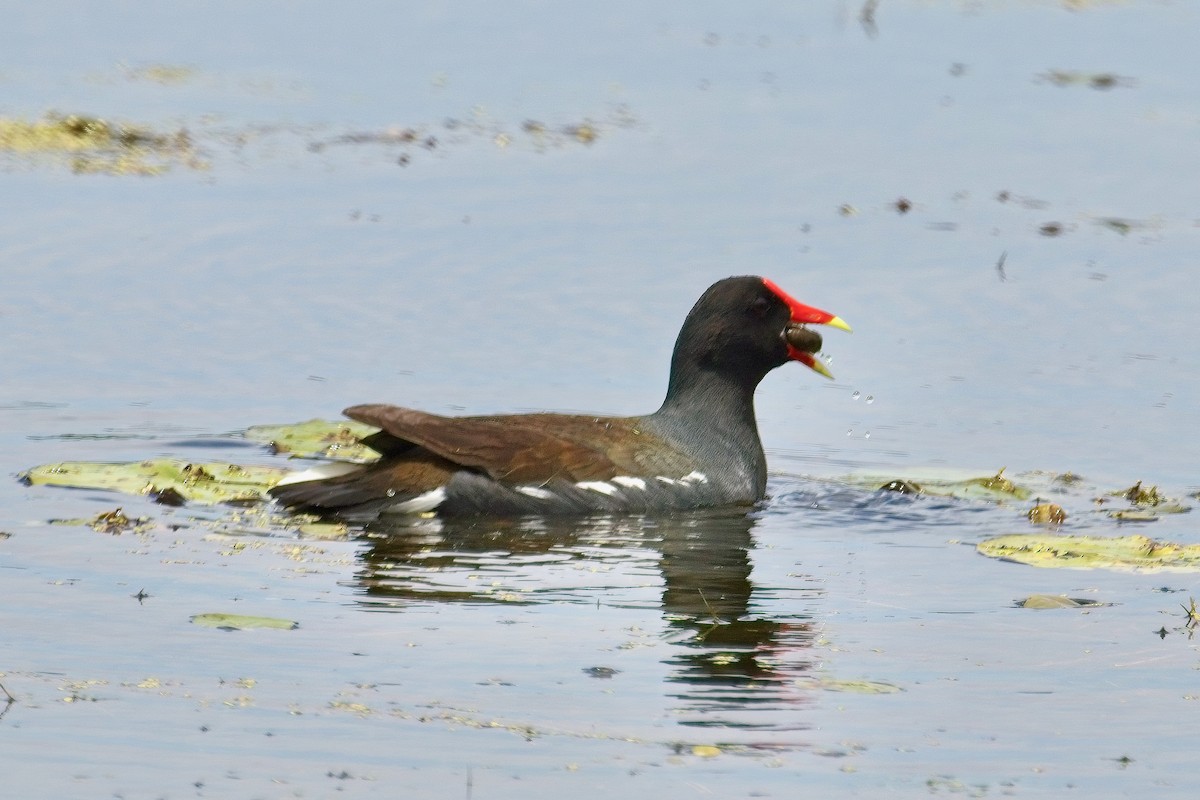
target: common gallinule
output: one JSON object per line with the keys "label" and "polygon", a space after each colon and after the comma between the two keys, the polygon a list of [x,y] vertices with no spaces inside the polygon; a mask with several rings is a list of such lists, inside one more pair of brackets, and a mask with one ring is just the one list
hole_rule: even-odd
{"label": "common gallinule", "polygon": [[851,330],[840,317],[800,303],[771,281],[754,275],[722,279],[706,290],[686,317],[675,344],[666,399],[655,413],[630,418],[545,413],[462,417],[447,417],[390,405],[357,405],[343,411],[347,417],[381,429],[362,441],[381,455],[370,465],[331,465],[290,476],[270,491],[286,507],[361,521],[389,513],[481,514],[503,516],[665,511],[731,504],[752,504],[764,497],[767,469],[754,415],[753,394],[766,373],[792,359],[832,378],[816,356],[822,338],[806,324],[824,324]]}

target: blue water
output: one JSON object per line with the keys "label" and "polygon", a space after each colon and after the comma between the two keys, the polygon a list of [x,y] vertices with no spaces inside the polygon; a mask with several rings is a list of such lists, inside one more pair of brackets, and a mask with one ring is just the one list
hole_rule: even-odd
{"label": "blue water", "polygon": [[[0,433],[9,473],[56,460],[134,460],[157,456],[267,463],[270,456],[229,436],[253,424],[329,417],[351,403],[385,401],[451,414],[554,409],[639,414],[659,405],[677,325],[703,288],[725,274],[759,273],[856,327],[824,336],[834,383],[799,368],[780,369],[762,384],[757,409],[773,472],[771,503],[754,517],[419,530],[341,542],[301,543],[283,525],[209,523],[219,512],[164,510],[135,498],[0,484],[1,568],[9,598],[1,682],[20,699],[0,720],[10,743],[0,760],[21,796],[329,796],[527,797],[616,791],[659,796],[792,796],[798,784],[826,797],[967,793],[1022,796],[1193,796],[1188,719],[1195,652],[1178,607],[1194,590],[1191,576],[1049,571],[984,560],[969,545],[989,534],[1027,530],[1019,507],[883,496],[828,481],[852,473],[1076,471],[1104,490],[1143,480],[1178,498],[1196,490],[1195,255],[1199,230],[1193,7],[1185,3],[880,3],[869,29],[854,3],[398,7],[284,2],[180,7],[42,5],[14,10],[0,35],[3,117],[80,113],[190,132],[207,167],[147,177],[75,176],[60,159],[1,153]],[[299,630],[222,633],[188,625],[190,614],[222,610],[299,619]],[[113,537],[45,521],[90,516],[118,505],[156,520],[151,532]],[[1033,592],[1079,595],[1115,604],[1086,612],[1026,612],[1011,603]],[[1082,495],[1070,497],[1071,531],[1124,534]],[[1048,82],[1052,69],[1115,75],[1110,90]],[[1136,530],[1194,543],[1187,514]],[[875,696],[831,691],[836,681],[871,680],[904,690]],[[178,84],[137,77],[153,64],[191,68]],[[346,141],[406,129],[419,133],[414,144]],[[692,754],[694,744],[723,748],[716,759]]]}

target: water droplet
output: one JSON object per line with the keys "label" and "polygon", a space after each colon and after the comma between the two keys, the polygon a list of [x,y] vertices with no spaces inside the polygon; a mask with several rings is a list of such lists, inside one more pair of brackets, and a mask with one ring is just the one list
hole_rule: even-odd
{"label": "water droplet", "polygon": [[865,399],[865,403],[867,404],[871,404],[875,401],[873,395],[868,395]]}
{"label": "water droplet", "polygon": [[853,432],[853,429],[848,429],[846,433],[847,438],[848,437],[852,436]]}
{"label": "water droplet", "polygon": [[870,431],[866,431],[864,435],[865,440],[866,439],[868,439],[872,436],[871,435]]}
{"label": "water droplet", "polygon": [[856,401],[857,400],[858,400],[860,396],[860,392],[856,390],[852,394],[851,399]]}

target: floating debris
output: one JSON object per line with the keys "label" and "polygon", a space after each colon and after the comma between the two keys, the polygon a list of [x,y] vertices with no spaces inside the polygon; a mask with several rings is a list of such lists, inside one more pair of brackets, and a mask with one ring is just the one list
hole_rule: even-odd
{"label": "floating debris", "polygon": [[173,487],[168,486],[162,489],[155,488],[151,491],[147,492],[154,500],[157,504],[177,507],[186,505],[187,499],[183,494]]}
{"label": "floating debris", "polygon": [[1015,195],[1007,190],[1002,190],[996,194],[996,200],[1001,203],[1013,202],[1025,208],[1037,210],[1047,208],[1050,203],[1033,197]]}
{"label": "floating debris", "polygon": [[1086,86],[1093,89],[1105,91],[1120,87],[1133,87],[1136,83],[1133,79],[1106,72],[1093,73],[1089,72],[1065,70],[1050,70],[1037,76],[1038,81],[1052,84],[1059,87],[1080,86]]}
{"label": "floating debris", "polygon": [[305,422],[287,425],[260,425],[251,427],[244,432],[245,438],[266,444],[276,453],[305,458],[320,458],[363,463],[376,460],[379,454],[359,441],[379,431],[375,428],[354,421],[331,421],[313,419]]}
{"label": "floating debris", "polygon": [[569,126],[564,129],[564,133],[573,137],[578,141],[584,144],[592,144],[596,139],[598,135],[595,127],[589,123],[586,122],[579,125]]}
{"label": "floating debris", "polygon": [[289,470],[277,467],[249,467],[220,463],[196,464],[179,460],[161,459],[127,463],[64,462],[35,467],[21,474],[20,478],[27,484],[117,491],[132,495],[152,496],[161,502],[164,494],[171,500],[205,503],[252,504],[266,500],[266,490],[279,481]]}
{"label": "floating debris", "polygon": [[1034,566],[1079,569],[1107,569],[1144,572],[1173,571],[1189,572],[1200,571],[1200,545],[1183,545],[1155,540],[1139,535],[1112,537],[1035,534],[1009,534],[985,540],[977,545],[977,551],[985,556]]}
{"label": "floating debris", "polygon": [[292,630],[299,627],[299,623],[295,621],[277,618],[219,613],[203,613],[191,616],[190,620],[193,624],[225,630],[271,629]]}
{"label": "floating debris", "polygon": [[1119,521],[1128,522],[1153,522],[1159,520],[1159,515],[1152,511],[1133,509],[1126,509],[1124,510],[1117,510],[1108,512],[1108,516]]}
{"label": "floating debris", "polygon": [[593,666],[581,670],[587,675],[594,678],[606,679],[610,679],[621,672],[621,670],[605,666]]}
{"label": "floating debris", "polygon": [[111,511],[99,513],[88,524],[95,530],[102,533],[119,534],[131,530],[140,523],[144,523],[146,519],[131,519],[125,515],[122,508],[118,508]]}
{"label": "floating debris", "polygon": [[1118,497],[1127,500],[1133,507],[1129,509],[1123,509],[1108,511],[1109,516],[1120,521],[1129,522],[1148,522],[1157,520],[1161,515],[1168,514],[1188,513],[1191,508],[1161,494],[1156,486],[1144,487],[1139,480],[1129,488],[1116,491],[1096,500],[1098,505],[1107,502],[1107,497]]}
{"label": "floating debris", "polygon": [[97,117],[76,114],[62,115],[51,113],[39,120],[0,118],[0,151],[23,156],[69,158],[71,168],[76,174],[144,175],[160,175],[174,166],[182,166],[192,169],[206,169],[208,165],[198,158],[190,135],[185,128],[166,133],[157,132],[145,126],[114,122]]}
{"label": "floating debris", "polygon": [[1003,476],[1007,467],[1001,467],[995,475],[987,478],[978,478],[965,481],[969,485],[977,485],[991,492],[1007,495],[1023,500],[1028,498],[1031,494],[1028,490],[1018,486]]}
{"label": "floating debris", "polygon": [[165,85],[174,85],[184,83],[194,78],[196,74],[195,68],[183,65],[157,64],[150,64],[136,67],[126,65],[122,65],[121,69],[125,77],[130,80],[143,81]]}
{"label": "floating debris", "polygon": [[339,145],[353,145],[372,144],[395,145],[414,144],[419,141],[422,135],[414,128],[391,128],[383,131],[369,132],[354,132],[337,136],[327,140],[310,143],[308,149],[312,152],[320,152],[330,146]]}
{"label": "floating debris", "polygon": [[1111,493],[1111,496],[1123,497],[1131,503],[1137,506],[1156,506],[1162,503],[1164,499],[1160,495],[1156,486],[1144,488],[1141,481],[1137,481],[1131,487]]}
{"label": "floating debris", "polygon": [[[319,153],[333,147],[373,145],[389,147],[419,147],[431,151],[442,147],[442,142],[425,127],[409,126],[396,126],[380,131],[358,131],[310,142],[308,151]],[[591,146],[600,136],[602,125],[590,120],[553,127],[536,120],[527,120],[518,127],[537,150],[541,151],[552,146],[560,147],[573,142]],[[518,141],[518,134],[506,129],[501,123],[488,119],[483,111],[477,110],[474,119],[447,119],[441,124],[451,143],[460,143],[475,138],[492,142],[503,150]],[[605,122],[603,128],[626,127],[634,123],[632,116],[623,108]],[[403,153],[397,160],[402,165],[407,165],[412,159]]]}
{"label": "floating debris", "polygon": [[1107,604],[1098,601],[1081,598],[1073,598],[1061,595],[1036,594],[1015,602],[1015,606],[1020,608],[1035,609],[1082,608],[1103,606]]}
{"label": "floating debris", "polygon": [[898,693],[904,690],[897,685],[880,681],[836,679],[829,678],[818,682],[819,688],[828,691],[873,695]]}
{"label": "floating debris", "polygon": [[879,491],[884,491],[895,492],[901,494],[919,494],[923,491],[920,485],[912,481],[901,479],[895,479],[883,484],[879,487]]}
{"label": "floating debris", "polygon": [[1145,227],[1145,223],[1141,223],[1133,220],[1113,217],[1105,217],[1096,219],[1097,224],[1124,236],[1136,229]]}
{"label": "floating debris", "polygon": [[971,473],[959,470],[918,470],[913,478],[896,475],[883,475],[867,473],[847,476],[843,479],[849,484],[875,491],[888,491],[906,494],[919,494],[1001,502],[1030,499],[1034,494],[1031,490],[1016,484],[1004,476],[1005,468],[1001,468],[996,474],[984,477],[968,477]]}
{"label": "floating debris", "polygon": [[1048,525],[1059,526],[1063,524],[1067,518],[1067,514],[1061,506],[1051,503],[1038,503],[1028,511],[1028,517],[1031,523],[1042,525]]}

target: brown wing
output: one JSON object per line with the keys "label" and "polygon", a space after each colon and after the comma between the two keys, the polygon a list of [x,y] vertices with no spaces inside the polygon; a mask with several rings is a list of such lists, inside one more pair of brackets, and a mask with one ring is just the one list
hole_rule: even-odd
{"label": "brown wing", "polygon": [[349,418],[378,427],[394,439],[415,444],[453,463],[485,472],[494,479],[512,483],[535,483],[561,478],[573,481],[607,480],[616,476],[645,474],[648,467],[654,474],[685,473],[689,470],[684,458],[658,438],[638,429],[638,418],[612,418],[554,414],[534,414],[479,417],[445,417],[391,405],[359,405],[342,412]]}

